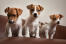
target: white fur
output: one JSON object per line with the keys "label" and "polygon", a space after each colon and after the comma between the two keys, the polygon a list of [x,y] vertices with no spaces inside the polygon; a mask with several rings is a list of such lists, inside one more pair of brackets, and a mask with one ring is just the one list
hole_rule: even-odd
{"label": "white fur", "polygon": [[[32,25],[33,25],[32,30],[33,31],[35,31],[35,29],[36,29],[36,33],[36,38],[40,38],[39,33],[39,23],[38,18],[34,18],[31,16],[29,16],[26,21],[25,25],[26,33],[25,37],[30,37],[29,30]],[[37,27],[37,29],[35,28],[36,27]],[[33,35],[35,35],[34,33]]]}
{"label": "white fur", "polygon": [[[54,36],[56,31],[57,22],[60,21],[59,18],[55,21],[51,21],[50,23],[43,25],[42,29],[45,31],[46,40],[47,39],[53,39]],[[50,38],[49,38],[49,34],[52,33],[50,36]],[[52,28],[52,26],[53,26],[53,27]]]}
{"label": "white fur", "polygon": [[34,12],[31,14],[35,15],[33,14],[36,13],[38,17],[38,15],[36,7],[38,6],[35,6]]}
{"label": "white fur", "polygon": [[[18,24],[19,28],[18,37],[23,37],[22,32],[22,16],[20,15],[17,20],[15,24],[16,24],[16,27]],[[8,37],[12,37],[12,33],[11,28],[12,30],[12,23],[10,27],[9,24],[10,23],[7,23],[7,27],[6,27],[8,30]],[[13,20],[12,19],[12,21],[13,21]],[[15,28],[15,27],[14,26],[14,28]]]}

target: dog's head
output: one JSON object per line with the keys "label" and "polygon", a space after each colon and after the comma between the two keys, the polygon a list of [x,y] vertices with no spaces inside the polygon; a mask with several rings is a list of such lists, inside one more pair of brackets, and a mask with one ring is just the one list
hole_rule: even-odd
{"label": "dog's head", "polygon": [[55,15],[50,15],[50,19],[53,21],[55,21],[58,25],[60,22],[61,18],[63,18],[63,15],[59,14],[53,14]]}
{"label": "dog's head", "polygon": [[42,6],[38,5],[35,5],[31,4],[27,6],[27,10],[28,8],[30,10],[30,14],[34,17],[38,17],[39,14],[40,16],[40,12],[43,11],[44,8]]}
{"label": "dog's head", "polygon": [[16,22],[17,19],[22,13],[24,11],[19,8],[12,8],[8,7],[5,9],[5,13],[7,13],[8,18],[8,22],[12,24]]}

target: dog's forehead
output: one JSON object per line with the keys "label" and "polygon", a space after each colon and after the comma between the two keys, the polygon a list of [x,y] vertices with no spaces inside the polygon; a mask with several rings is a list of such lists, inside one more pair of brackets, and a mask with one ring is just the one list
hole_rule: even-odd
{"label": "dog's forehead", "polygon": [[60,17],[58,14],[54,16],[57,18],[61,18]]}
{"label": "dog's forehead", "polygon": [[10,15],[14,14],[12,15],[16,15],[16,8],[10,8],[8,14]]}

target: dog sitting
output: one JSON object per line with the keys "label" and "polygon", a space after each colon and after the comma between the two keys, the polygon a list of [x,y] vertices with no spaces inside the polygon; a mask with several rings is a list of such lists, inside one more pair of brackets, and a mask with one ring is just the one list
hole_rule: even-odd
{"label": "dog sitting", "polygon": [[31,4],[27,6],[28,11],[29,9],[30,15],[25,21],[25,26],[24,24],[25,30],[25,37],[30,37],[30,33],[34,33],[31,35],[37,37],[35,38],[40,38],[39,33],[39,22],[38,15],[39,17],[41,10],[42,12],[44,8],[42,6],[38,5],[35,5]]}
{"label": "dog sitting", "polygon": [[56,27],[60,22],[61,18],[63,18],[63,15],[59,14],[53,14],[55,15],[50,15],[51,22],[48,23],[44,23],[40,22],[40,31],[43,30],[41,31],[45,31],[46,40],[47,39],[53,39],[53,35],[54,36],[56,31]]}
{"label": "dog sitting", "polygon": [[21,15],[23,11],[24,10],[22,10],[19,8],[11,8],[9,7],[5,9],[5,13],[7,13],[8,21],[6,25],[6,31],[8,35],[6,36],[10,37],[14,36],[12,35],[14,30],[15,32],[16,30],[14,29],[18,29],[19,27],[18,33],[18,37],[23,37],[22,32],[22,19]]}

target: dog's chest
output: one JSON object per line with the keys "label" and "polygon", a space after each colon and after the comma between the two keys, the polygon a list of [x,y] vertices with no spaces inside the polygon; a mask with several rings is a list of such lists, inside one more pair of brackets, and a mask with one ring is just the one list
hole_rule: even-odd
{"label": "dog's chest", "polygon": [[37,25],[38,24],[38,20],[36,19],[30,19],[32,18],[28,19],[26,24],[29,26],[33,25]]}
{"label": "dog's chest", "polygon": [[20,27],[19,26],[15,24],[11,24],[10,26],[12,30],[16,30]]}
{"label": "dog's chest", "polygon": [[51,33],[56,30],[56,24],[52,24],[48,25],[49,29],[48,27],[49,33]]}

